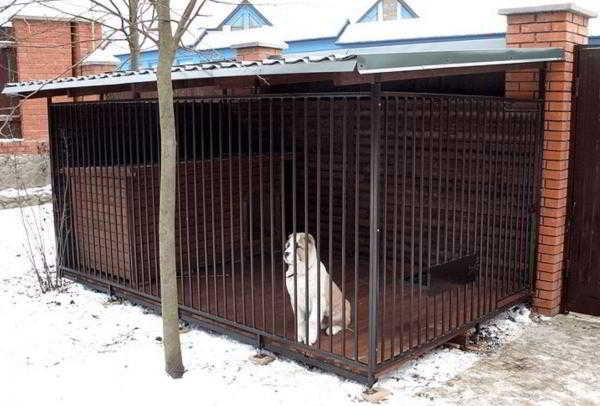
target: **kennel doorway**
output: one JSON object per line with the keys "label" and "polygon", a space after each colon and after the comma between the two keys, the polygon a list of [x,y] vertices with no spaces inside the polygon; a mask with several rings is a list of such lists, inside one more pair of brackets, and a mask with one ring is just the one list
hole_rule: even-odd
{"label": "kennel doorway", "polygon": [[[397,362],[440,344],[505,307],[531,295],[541,154],[542,103],[484,97],[382,92],[376,84],[370,93],[285,94],[177,99],[175,104],[178,145],[176,244],[181,315],[211,329],[363,382],[372,383],[376,376]],[[158,209],[158,113],[156,100],[132,100],[50,104],[50,122],[55,216],[68,222],[67,239],[59,239],[67,252],[59,266],[64,275],[154,306],[159,306],[157,213]],[[322,330],[315,345],[298,343],[292,300],[286,289],[282,248],[288,235],[306,231],[315,236],[319,257],[351,306],[352,322],[333,337]]]}

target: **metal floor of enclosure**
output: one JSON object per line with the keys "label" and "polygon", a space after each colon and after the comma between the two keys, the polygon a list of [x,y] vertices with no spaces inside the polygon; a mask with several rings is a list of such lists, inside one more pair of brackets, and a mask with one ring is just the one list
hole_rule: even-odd
{"label": "metal floor of enclosure", "polygon": [[[368,384],[397,362],[440,344],[505,307],[530,296],[535,258],[536,215],[541,164],[542,103],[486,97],[381,92],[376,85],[370,93],[268,95],[177,99],[175,103],[178,147],[177,211],[176,215],[177,265],[181,313],[210,328]],[[59,265],[64,275],[158,306],[160,300],[158,274],[158,117],[156,100],[54,103],[49,106],[55,219],[64,231],[56,236],[63,255]],[[314,346],[296,342],[296,318],[286,286],[282,249],[289,234],[308,231],[315,237],[318,255],[349,304],[340,310],[351,313],[351,323],[333,337],[322,331]]]}

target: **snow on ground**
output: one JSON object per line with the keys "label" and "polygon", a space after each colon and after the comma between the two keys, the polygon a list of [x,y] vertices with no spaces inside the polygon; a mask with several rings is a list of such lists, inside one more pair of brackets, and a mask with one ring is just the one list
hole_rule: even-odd
{"label": "snow on ground", "polygon": [[[317,370],[310,370],[296,363],[280,358],[267,366],[256,366],[248,360],[256,351],[250,346],[199,330],[192,330],[182,335],[183,358],[187,372],[181,380],[171,380],[163,371],[163,358],[160,338],[162,331],[160,318],[140,306],[112,301],[106,295],[69,282],[59,291],[40,294],[24,245],[26,240],[19,209],[0,210],[0,318],[2,325],[0,352],[0,405],[95,405],[135,403],[144,405],[199,403],[206,405],[234,403],[276,405],[332,405],[362,402],[363,386]],[[394,394],[388,404],[431,404],[433,400],[419,395],[422,391],[440,386],[470,368],[487,355],[445,348],[437,350],[382,378],[378,384]],[[488,323],[484,328],[497,342],[507,342],[517,337],[530,320],[526,308],[506,313]],[[51,256],[53,249],[51,204],[25,208],[24,212],[28,222],[36,221],[45,242],[45,248]]]}

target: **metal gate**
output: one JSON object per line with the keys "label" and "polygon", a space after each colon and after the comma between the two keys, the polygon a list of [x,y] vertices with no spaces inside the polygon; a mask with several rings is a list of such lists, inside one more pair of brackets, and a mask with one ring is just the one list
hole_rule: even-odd
{"label": "metal gate", "polygon": [[600,241],[598,237],[600,229],[600,134],[597,129],[600,124],[600,58],[600,47],[582,47],[577,49],[576,68],[577,87],[575,121],[575,140],[571,159],[570,212],[571,216],[569,231],[570,235],[567,289],[567,310],[596,315],[600,315]]}

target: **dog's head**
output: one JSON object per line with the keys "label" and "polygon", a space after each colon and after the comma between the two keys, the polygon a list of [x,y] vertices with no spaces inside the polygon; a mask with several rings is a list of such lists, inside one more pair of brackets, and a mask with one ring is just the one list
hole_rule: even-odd
{"label": "dog's head", "polygon": [[310,263],[316,260],[316,245],[314,237],[307,233],[296,233],[294,239],[294,234],[290,234],[286,243],[284,253],[284,261],[289,265],[294,265],[294,256],[295,254],[297,263],[304,263],[308,261]]}

